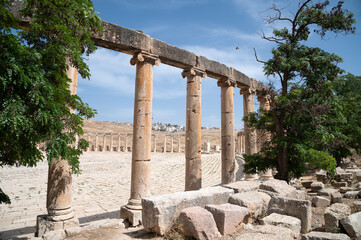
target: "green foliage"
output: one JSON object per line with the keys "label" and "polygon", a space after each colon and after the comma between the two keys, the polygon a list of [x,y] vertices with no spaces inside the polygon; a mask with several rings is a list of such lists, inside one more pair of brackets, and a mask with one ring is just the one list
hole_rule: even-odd
{"label": "green foliage", "polygon": [[353,14],[343,9],[341,0],[333,9],[329,9],[329,1],[323,1],[313,4],[311,0],[300,1],[299,8],[292,18],[282,16],[282,11],[273,6],[277,16],[268,18],[268,23],[282,21],[290,26],[274,30],[272,37],[264,37],[265,39],[276,43],[277,47],[272,50],[272,58],[263,63],[266,76],[272,76],[279,79],[281,88],[275,95],[272,91],[268,93],[271,97],[271,110],[267,111],[263,110],[255,114],[251,114],[244,118],[251,128],[271,133],[271,139],[262,149],[260,153],[250,156],[245,156],[246,163],[245,168],[248,172],[262,171],[270,167],[276,167],[278,171],[277,178],[288,181],[291,176],[298,177],[308,170],[306,166],[312,166],[332,172],[336,165],[334,154],[334,143],[347,138],[342,127],[347,120],[343,112],[344,104],[334,91],[339,81],[338,76],[344,71],[337,66],[342,60],[339,56],[326,52],[320,48],[307,46],[306,42],[312,29],[323,38],[327,32],[342,33],[351,33],[355,32]]}
{"label": "green foliage", "polygon": [[[78,70],[82,77],[90,78],[89,70],[84,61],[83,51],[87,55],[96,49],[91,37],[92,32],[101,31],[101,21],[94,11],[91,0],[32,0],[24,1],[25,8],[21,11],[21,15],[32,19],[26,31],[19,30],[17,20],[6,10],[10,1],[0,0],[0,59],[1,63],[0,68],[0,140],[0,165],[13,165],[36,166],[37,162],[43,160],[44,156],[37,148],[37,144],[46,143],[46,156],[48,160],[55,159],[63,159],[68,160],[72,167],[73,172],[79,172],[79,157],[82,149],[71,147],[75,140],[75,135],[82,135],[83,117],[88,118],[93,117],[96,111],[92,109],[77,96],[72,94],[68,88],[70,81],[66,73],[68,67],[67,60]],[[83,147],[87,144],[82,141],[80,145]],[[75,109],[75,113],[71,109]]]}

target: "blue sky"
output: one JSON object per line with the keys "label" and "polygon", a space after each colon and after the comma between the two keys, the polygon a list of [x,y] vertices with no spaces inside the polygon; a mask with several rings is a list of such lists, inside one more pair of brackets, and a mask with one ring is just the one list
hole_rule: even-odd
{"label": "blue sky", "polygon": [[[256,48],[259,58],[266,61],[269,57],[273,44],[261,39],[258,34],[262,30],[266,33],[271,33],[271,29],[265,25],[262,19],[270,13],[266,11],[272,4],[272,0],[99,0],[93,0],[95,9],[103,20],[134,30],[141,30],[152,37],[223,63],[239,70],[249,76],[266,83],[268,79],[263,74],[262,65],[255,60],[253,48]],[[129,64],[130,55],[100,48],[87,59],[92,74],[91,81],[78,79],[78,95],[93,108],[97,109],[98,113],[94,119],[105,121],[133,121],[135,67]],[[153,122],[160,122],[185,125],[186,105],[186,80],[181,77],[182,70],[162,64],[154,67],[153,104]],[[342,68],[356,75],[361,75],[361,0],[346,0],[344,7],[354,13],[357,22],[356,34],[347,36],[330,34],[322,41],[318,35],[313,34],[310,39],[309,45],[320,47],[329,52],[334,52],[343,58]],[[205,78],[202,82],[202,126],[215,127],[220,127],[220,90],[215,79]],[[235,89],[234,93],[235,105],[235,129],[243,128],[243,103],[239,90]],[[276,5],[285,8],[284,13],[289,14],[297,5],[297,1],[277,0]],[[255,101],[257,108],[259,102]]]}

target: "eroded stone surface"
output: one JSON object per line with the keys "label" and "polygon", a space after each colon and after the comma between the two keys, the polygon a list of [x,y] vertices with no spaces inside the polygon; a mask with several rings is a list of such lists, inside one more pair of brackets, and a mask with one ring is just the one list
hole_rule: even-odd
{"label": "eroded stone surface", "polygon": [[229,203],[234,204],[245,207],[247,207],[250,213],[250,219],[249,219],[251,222],[257,219],[266,213],[268,206],[268,204],[271,198],[270,196],[264,193],[255,191],[248,191],[250,192],[245,192],[239,193],[232,195],[229,199]]}
{"label": "eroded stone surface", "polygon": [[279,239],[286,240],[293,240],[297,238],[296,234],[290,229],[284,227],[269,225],[262,225],[254,226],[253,228],[252,224],[250,227],[246,227],[247,229],[245,232],[238,236],[237,236],[236,240],[281,240]]}
{"label": "eroded stone surface", "polygon": [[222,235],[227,234],[234,233],[248,215],[249,213],[248,209],[246,207],[242,207],[237,205],[226,203],[227,204],[217,205],[207,205],[206,208],[209,212],[211,212],[216,223],[219,231]]}
{"label": "eroded stone surface", "polygon": [[340,220],[340,222],[350,237],[358,239],[361,239],[361,212],[357,212],[357,213],[352,214]]}
{"label": "eroded stone surface", "polygon": [[209,204],[222,204],[227,203],[230,196],[233,192],[233,190],[221,187],[212,187],[194,191],[180,192],[176,193],[150,197],[142,200],[142,206],[143,210],[142,215],[143,225],[146,230],[162,235],[169,230],[179,215],[182,209],[195,206],[204,207]]}
{"label": "eroded stone surface", "polygon": [[312,183],[311,186],[311,191],[313,192],[317,192],[323,188],[324,188],[324,184],[322,182],[316,181]]}
{"label": "eroded stone surface", "polygon": [[272,179],[262,183],[259,188],[264,190],[276,193],[276,195],[286,197],[295,197],[296,193],[296,189],[293,187],[287,184],[287,182],[282,180]]}
{"label": "eroded stone surface", "polygon": [[278,213],[273,213],[268,216],[261,219],[261,224],[264,225],[268,225],[279,226],[291,229],[293,231],[297,234],[299,234],[301,229],[301,220],[297,218],[285,215],[277,214]]}
{"label": "eroded stone surface", "polygon": [[222,186],[224,187],[232,189],[237,193],[250,191],[254,191],[258,189],[261,184],[261,182],[257,181],[238,181]]}
{"label": "eroded stone surface", "polygon": [[351,214],[351,210],[350,207],[345,204],[337,203],[336,203],[325,209],[326,210],[324,216],[325,222],[325,226],[326,232],[337,232],[339,229],[339,220],[346,217],[350,214]]}
{"label": "eroded stone surface", "polygon": [[218,239],[219,234],[217,228],[216,222],[215,222],[211,213],[205,209],[197,206],[195,207],[187,208],[182,210],[179,216],[178,223],[179,223],[178,227],[182,234],[193,237],[199,240],[207,240]]}
{"label": "eroded stone surface", "polygon": [[330,205],[330,200],[324,197],[316,196],[312,198],[312,202],[313,206],[318,207],[325,207]]}
{"label": "eroded stone surface", "polygon": [[276,213],[286,215],[292,216],[300,219],[301,221],[301,232],[303,233],[307,233],[311,228],[311,219],[312,217],[311,202],[307,200],[299,200],[290,198],[282,197],[273,197],[270,201],[268,207],[268,214]]}
{"label": "eroded stone surface", "polygon": [[302,240],[350,240],[352,239],[345,234],[332,233],[324,232],[318,232],[314,231],[312,232],[311,232],[302,236]]}

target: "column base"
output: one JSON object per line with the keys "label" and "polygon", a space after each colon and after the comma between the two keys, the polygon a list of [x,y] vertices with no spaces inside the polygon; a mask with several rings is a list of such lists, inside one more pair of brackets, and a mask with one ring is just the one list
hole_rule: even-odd
{"label": "column base", "polygon": [[245,180],[253,180],[258,179],[258,174],[245,174]]}
{"label": "column base", "polygon": [[37,218],[36,228],[35,237],[42,237],[45,233],[61,229],[66,229],[74,227],[79,227],[79,220],[75,217],[73,216],[72,218],[65,220],[60,221],[56,221],[49,219],[48,215],[38,215]]}
{"label": "column base", "polygon": [[121,207],[120,212],[120,218],[124,219],[129,221],[130,225],[134,226],[132,227],[138,226],[142,224],[142,209],[130,209],[125,205]]}

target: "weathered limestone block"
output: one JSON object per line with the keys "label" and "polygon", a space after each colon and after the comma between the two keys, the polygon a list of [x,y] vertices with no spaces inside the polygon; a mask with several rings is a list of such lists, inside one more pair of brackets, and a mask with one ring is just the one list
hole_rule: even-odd
{"label": "weathered limestone block", "polygon": [[358,197],[359,191],[348,191],[344,194],[344,198],[354,199]]}
{"label": "weathered limestone block", "polygon": [[361,239],[361,212],[357,212],[357,213],[352,214],[340,220],[340,222],[343,227],[346,231],[349,236],[353,238],[360,239]]}
{"label": "weathered limestone block", "polygon": [[226,77],[224,78],[229,78],[231,74],[230,72],[230,68],[223,64],[212,60],[210,60],[203,56],[198,56],[197,60],[199,65],[196,67],[206,70],[208,76],[215,78],[221,78]]}
{"label": "weathered limestone block", "polygon": [[270,201],[268,207],[268,214],[275,213],[287,215],[295,217],[300,219],[301,221],[301,232],[303,233],[307,233],[311,228],[311,221],[312,215],[311,202],[307,200],[299,200],[290,198],[282,197],[273,197]]}
{"label": "weathered limestone block", "polygon": [[197,56],[193,53],[188,51],[168,44],[159,40],[155,39],[151,39],[151,53],[157,55],[158,55],[162,62],[163,63],[178,67],[184,68],[185,66],[189,66],[189,67],[197,65],[196,64],[196,60]]}
{"label": "weathered limestone block", "polygon": [[301,229],[301,220],[297,218],[291,216],[283,215],[275,213],[273,213],[268,216],[265,217],[260,221],[262,225],[270,225],[279,226],[291,229],[293,231],[297,234],[299,234]]}
{"label": "weathered limestone block", "polygon": [[249,221],[251,222],[256,220],[260,217],[261,217],[267,212],[268,204],[271,198],[270,196],[264,193],[255,191],[250,191],[248,192],[243,192],[232,195],[229,199],[229,203],[234,204],[248,208],[250,215]]}
{"label": "weathered limestone block", "polygon": [[326,210],[324,216],[325,224],[325,228],[326,232],[337,232],[339,229],[339,220],[344,218],[351,214],[351,210],[350,207],[345,204],[337,203],[336,203],[325,209]]}
{"label": "weathered limestone block", "polygon": [[240,227],[241,223],[243,223],[245,219],[249,214],[248,208],[235,205],[227,203],[226,204],[218,205],[207,205],[206,208],[209,212],[211,212],[216,223],[219,231],[222,235],[229,234],[234,232]]}
{"label": "weathered limestone block", "polygon": [[315,195],[312,199],[312,205],[316,207],[325,207],[330,205],[330,200],[324,197],[316,196]]}
{"label": "weathered limestone block", "polygon": [[182,209],[197,206],[204,207],[209,204],[222,204],[227,203],[230,196],[234,193],[233,190],[221,187],[209,187],[211,188],[206,188],[195,191],[180,192],[158,196],[154,196],[142,199],[142,222],[145,229],[156,233],[162,235],[169,230],[179,215]]}
{"label": "weathered limestone block", "polygon": [[239,83],[244,85],[249,86],[251,85],[251,79],[247,76],[241,72],[240,72],[237,70],[231,67],[230,69],[231,71],[231,79],[235,80]]}
{"label": "weathered limestone block", "polygon": [[332,205],[334,203],[340,203],[344,202],[342,200],[342,196],[340,192],[335,192],[331,194],[331,201]]}
{"label": "weathered limestone block", "polygon": [[182,210],[179,216],[178,221],[179,225],[178,227],[181,233],[186,236],[190,236],[196,239],[201,240],[207,240],[218,239],[219,235],[216,223],[213,218],[212,214],[210,212],[203,208],[197,206],[195,207],[187,208]]}
{"label": "weathered limestone block", "polygon": [[293,198],[300,200],[307,200],[307,191],[303,190],[296,190],[295,197]]}
{"label": "weathered limestone block", "polygon": [[351,238],[345,234],[332,233],[324,232],[316,232],[314,231],[307,234],[304,234],[301,239],[304,240],[351,240]]}
{"label": "weathered limestone block", "polygon": [[233,191],[236,193],[251,191],[254,191],[258,189],[261,184],[261,182],[257,181],[238,181],[225,185],[222,186],[228,188],[235,190]]}
{"label": "weathered limestone block", "polygon": [[284,197],[287,197],[294,198],[296,194],[296,188],[293,187],[287,184],[287,182],[283,180],[272,179],[264,182],[259,186],[259,188],[264,190],[276,193],[276,195]]}
{"label": "weathered limestone block", "polygon": [[348,182],[349,184],[352,183],[353,179],[353,175],[354,174],[345,172],[341,172],[337,174],[334,177],[335,180],[339,182]]}
{"label": "weathered limestone block", "polygon": [[301,183],[303,187],[307,188],[311,188],[311,184],[313,183],[313,180],[302,180]]}
{"label": "weathered limestone block", "polygon": [[331,184],[334,188],[347,187],[348,185],[348,183],[346,182],[332,182]]}
{"label": "weathered limestone block", "polygon": [[140,32],[129,29],[104,21],[103,22],[103,29],[102,34],[95,39],[96,45],[115,50],[127,53],[133,53],[140,50],[149,51],[150,49],[150,36]]}
{"label": "weathered limestone block", "polygon": [[60,240],[65,238],[66,236],[64,229],[59,229],[57,230],[51,231],[44,234],[42,237],[44,240]]}
{"label": "weathered limestone block", "polygon": [[325,189],[320,189],[317,193],[317,195],[321,196],[325,196],[330,197],[332,193],[338,192],[338,190],[337,189],[327,188],[323,188]]}
{"label": "weathered limestone block", "polygon": [[317,181],[324,183],[327,183],[329,179],[327,175],[327,172],[323,170],[319,170],[321,171],[316,172]]}
{"label": "weathered limestone block", "polygon": [[361,171],[358,171],[356,174],[356,178],[358,182],[361,182]]}
{"label": "weathered limestone block", "polygon": [[311,191],[313,192],[317,192],[322,189],[324,188],[324,184],[321,182],[316,181],[312,183],[311,186]]}
{"label": "weathered limestone block", "polygon": [[281,240],[279,239],[286,240],[292,240],[297,239],[297,237],[295,233],[290,229],[284,227],[269,225],[262,225],[254,226],[254,228],[251,224],[250,226],[246,225],[245,228],[247,228],[245,232],[236,237],[236,240]]}
{"label": "weathered limestone block", "polygon": [[342,193],[345,193],[349,191],[355,191],[356,189],[352,187],[340,187],[339,191]]}

